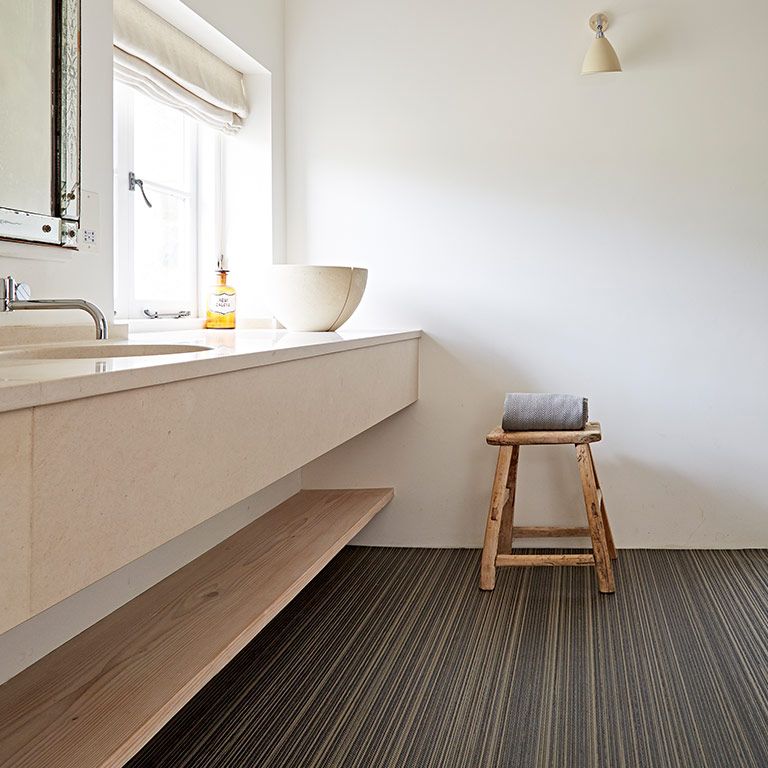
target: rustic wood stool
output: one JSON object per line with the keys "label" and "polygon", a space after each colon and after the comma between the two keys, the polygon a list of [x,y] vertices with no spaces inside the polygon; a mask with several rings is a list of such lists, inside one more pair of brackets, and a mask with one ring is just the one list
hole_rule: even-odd
{"label": "rustic wood stool", "polygon": [[[600,593],[615,593],[614,575],[611,560],[617,558],[602,491],[597,475],[590,444],[601,440],[600,423],[590,422],[580,431],[546,431],[506,432],[499,428],[492,431],[486,438],[488,445],[499,446],[499,450],[481,561],[480,589],[494,590],[497,566],[594,566]],[[521,445],[550,445],[555,444],[575,444],[587,515],[588,528],[514,526],[513,520],[519,451]],[[523,538],[590,536],[592,541],[592,552],[588,554],[511,554],[514,535]]]}

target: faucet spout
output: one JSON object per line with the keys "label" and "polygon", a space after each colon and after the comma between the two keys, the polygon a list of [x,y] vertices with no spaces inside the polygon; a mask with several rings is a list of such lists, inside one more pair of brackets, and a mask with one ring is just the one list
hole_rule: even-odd
{"label": "faucet spout", "polygon": [[16,283],[12,277],[8,276],[0,281],[0,310],[5,311],[30,310],[52,310],[75,309],[87,312],[95,322],[97,340],[108,340],[108,325],[105,315],[97,305],[82,299],[30,299],[31,291],[25,283]]}
{"label": "faucet spout", "polygon": [[77,299],[45,299],[31,300],[22,300],[10,301],[8,311],[46,309],[54,310],[77,309],[87,312],[94,321],[96,329],[96,336],[98,340],[108,340],[108,327],[105,315],[98,306],[85,300]]}

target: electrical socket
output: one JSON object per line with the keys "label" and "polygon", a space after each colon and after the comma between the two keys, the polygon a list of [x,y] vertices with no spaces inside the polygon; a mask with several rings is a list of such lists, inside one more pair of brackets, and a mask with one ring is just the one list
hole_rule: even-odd
{"label": "electrical socket", "polygon": [[85,190],[82,190],[81,195],[80,228],[78,234],[78,246],[81,251],[94,252],[98,251],[99,245],[99,231],[100,225],[99,202],[99,197],[96,193]]}

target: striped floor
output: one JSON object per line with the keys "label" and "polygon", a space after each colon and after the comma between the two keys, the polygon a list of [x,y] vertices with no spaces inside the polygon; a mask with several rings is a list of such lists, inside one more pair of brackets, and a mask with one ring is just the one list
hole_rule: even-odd
{"label": "striped floor", "polygon": [[617,595],[599,596],[591,568],[503,569],[493,594],[477,590],[479,551],[346,548],[302,594],[129,763],[130,768],[598,768],[768,768],[768,551],[622,551],[617,566]]}

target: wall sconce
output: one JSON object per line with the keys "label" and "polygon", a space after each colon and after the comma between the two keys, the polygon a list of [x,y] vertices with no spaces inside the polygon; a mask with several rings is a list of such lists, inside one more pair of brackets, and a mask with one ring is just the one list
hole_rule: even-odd
{"label": "wall sconce", "polygon": [[604,35],[604,31],[608,26],[607,16],[603,13],[596,13],[589,20],[589,27],[595,32],[596,36],[587,52],[583,62],[581,74],[589,74],[605,72],[622,72],[618,57],[614,49]]}

